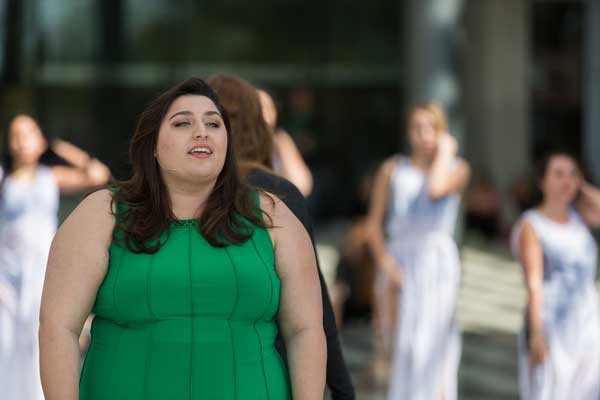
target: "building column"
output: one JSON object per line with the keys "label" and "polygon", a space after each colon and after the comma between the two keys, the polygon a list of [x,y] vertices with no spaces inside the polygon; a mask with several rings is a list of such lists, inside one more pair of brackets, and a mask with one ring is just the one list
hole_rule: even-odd
{"label": "building column", "polygon": [[582,151],[584,159],[591,172],[592,178],[596,184],[600,184],[600,2],[596,0],[588,0],[584,14],[584,75],[583,80],[584,94],[583,136]]}
{"label": "building column", "polygon": [[528,72],[529,60],[529,33],[530,29],[529,4],[528,0],[468,0],[465,10],[465,24],[467,40],[467,53],[465,57],[465,108],[467,143],[466,155],[473,165],[475,174],[485,174],[500,191],[503,196],[505,208],[503,212],[505,218],[509,220],[515,215],[510,206],[509,192],[514,180],[530,171],[529,129],[530,125]]}
{"label": "building column", "polygon": [[404,28],[401,33],[404,54],[402,83],[404,91],[405,107],[401,110],[402,114],[415,102],[434,100],[440,103],[448,113],[450,131],[461,143],[463,138],[463,125],[461,97],[461,82],[459,70],[459,42],[461,28],[460,23],[464,0],[409,0],[404,3],[402,24]]}

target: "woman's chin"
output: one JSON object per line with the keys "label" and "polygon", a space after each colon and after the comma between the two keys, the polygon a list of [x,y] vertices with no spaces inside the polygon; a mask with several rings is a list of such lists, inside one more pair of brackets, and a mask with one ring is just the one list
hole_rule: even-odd
{"label": "woman's chin", "polygon": [[210,171],[204,170],[194,170],[189,174],[190,180],[193,180],[195,182],[204,183],[214,181],[218,178],[219,172],[220,171],[208,170]]}
{"label": "woman's chin", "polygon": [[570,207],[576,199],[576,195],[574,194],[565,194],[564,193],[556,195],[556,203],[559,204],[563,205],[566,207]]}
{"label": "woman's chin", "polygon": [[421,148],[419,152],[421,155],[423,157],[427,159],[431,159],[434,157],[435,153],[435,147],[430,148],[424,147],[422,148]]}

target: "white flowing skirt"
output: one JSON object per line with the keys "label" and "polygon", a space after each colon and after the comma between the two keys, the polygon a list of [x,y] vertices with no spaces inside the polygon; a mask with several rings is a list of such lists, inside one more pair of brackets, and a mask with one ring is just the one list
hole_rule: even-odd
{"label": "white flowing skirt", "polygon": [[457,400],[457,378],[461,349],[461,338],[455,318],[455,314],[460,277],[460,261],[457,247],[450,235],[441,232],[424,234],[390,242],[388,247],[403,272],[404,282],[397,298],[398,304],[397,326],[395,331],[394,350],[388,400]]}
{"label": "white flowing skirt", "polygon": [[4,241],[0,246],[0,398],[10,400],[44,400],[39,371],[39,348],[38,344],[39,312],[47,259],[53,231],[39,228],[37,232],[31,234],[32,240],[19,241],[15,247]]}
{"label": "white flowing skirt", "polygon": [[[587,289],[579,288],[576,292],[581,298],[570,307],[562,309],[556,307],[544,309],[544,331],[548,348],[547,356],[543,363],[536,366],[530,366],[529,357],[525,330],[520,334],[518,343],[519,355],[519,381],[522,400],[561,400],[565,399],[592,400],[600,400],[600,320],[598,300],[594,287],[591,283]],[[563,291],[551,293],[545,287],[544,299],[562,299],[573,296],[574,292],[567,293]]]}

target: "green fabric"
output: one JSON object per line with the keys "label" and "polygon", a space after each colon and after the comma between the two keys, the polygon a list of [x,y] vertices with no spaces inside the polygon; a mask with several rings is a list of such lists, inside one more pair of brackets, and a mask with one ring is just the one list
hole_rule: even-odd
{"label": "green fabric", "polygon": [[115,241],[111,244],[108,273],[98,292],[94,309],[95,317],[92,328],[92,341],[83,367],[80,385],[80,399],[89,400],[217,399],[230,400],[291,399],[288,374],[274,346],[277,329],[274,319],[278,311],[280,295],[280,282],[275,272],[273,246],[265,228],[256,228],[251,239],[242,244],[218,248],[212,246],[200,235],[196,220],[186,220],[171,224],[170,235],[163,234],[164,244],[154,255],[132,253]]}

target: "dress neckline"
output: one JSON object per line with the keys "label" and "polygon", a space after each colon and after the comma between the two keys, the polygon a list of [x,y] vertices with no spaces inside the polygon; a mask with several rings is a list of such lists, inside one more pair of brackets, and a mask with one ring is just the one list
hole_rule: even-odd
{"label": "dress neckline", "polygon": [[543,220],[547,221],[556,226],[564,228],[571,226],[574,221],[574,216],[571,209],[568,212],[568,220],[565,222],[561,222],[554,219],[544,214],[539,208],[535,208],[534,210],[535,214],[542,218]]}
{"label": "dress neckline", "polygon": [[14,184],[21,186],[27,187],[35,185],[38,181],[40,176],[40,171],[41,167],[37,166],[35,170],[35,172],[31,178],[32,179],[23,179],[15,178],[13,174],[11,173],[7,173],[5,180]]}
{"label": "dress neckline", "polygon": [[401,156],[401,159],[403,159],[405,165],[406,165],[411,169],[420,173],[424,175],[428,175],[429,171],[425,169],[421,168],[415,164],[410,156]]}
{"label": "dress neckline", "polygon": [[194,227],[198,226],[198,220],[196,219],[171,219],[170,218],[169,223],[171,227]]}

